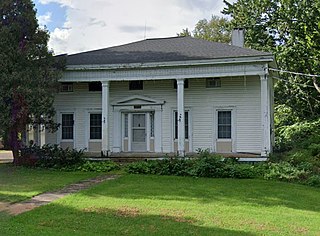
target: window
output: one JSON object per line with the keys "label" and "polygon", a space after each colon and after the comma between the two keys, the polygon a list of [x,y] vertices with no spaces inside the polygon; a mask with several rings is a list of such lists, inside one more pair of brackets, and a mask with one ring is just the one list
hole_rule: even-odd
{"label": "window", "polygon": [[[189,82],[188,81],[190,80],[186,79],[184,81],[184,88],[189,88]],[[173,83],[174,89],[177,89],[177,80],[174,80],[174,85]]]}
{"label": "window", "polygon": [[72,140],[73,138],[73,130],[74,132],[73,125],[74,125],[73,114],[62,114],[62,139],[68,139]]}
{"label": "window", "polygon": [[129,90],[143,90],[143,81],[141,80],[137,81],[129,81]]}
{"label": "window", "polygon": [[150,137],[154,137],[154,112],[151,112],[150,115]]}
{"label": "window", "polygon": [[[178,113],[176,110],[174,113],[174,139],[178,139]],[[189,112],[187,111],[185,111],[185,139],[188,139],[189,137]]]}
{"label": "window", "polygon": [[127,138],[128,138],[128,114],[124,114],[124,137]]}
{"label": "window", "polygon": [[207,78],[206,81],[206,88],[212,88],[221,87],[221,79],[219,78]]}
{"label": "window", "polygon": [[62,92],[73,92],[73,83],[61,83],[60,90]]}
{"label": "window", "polygon": [[102,137],[102,115],[100,114],[90,114],[90,139],[101,139]]}
{"label": "window", "polygon": [[218,111],[218,139],[231,139],[231,111]]}
{"label": "window", "polygon": [[89,91],[102,91],[102,86],[101,82],[91,82],[87,85],[89,85]]}

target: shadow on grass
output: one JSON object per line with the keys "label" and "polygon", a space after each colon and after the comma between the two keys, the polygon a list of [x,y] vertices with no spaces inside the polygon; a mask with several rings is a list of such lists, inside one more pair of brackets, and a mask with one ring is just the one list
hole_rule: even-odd
{"label": "shadow on grass", "polygon": [[231,179],[217,179],[182,177],[164,176],[133,175],[127,175],[116,180],[104,183],[82,193],[90,196],[100,195],[118,198],[137,199],[155,199],[187,201],[198,201],[202,203],[220,202],[224,202],[229,205],[238,205],[243,204],[256,205],[268,207],[273,206],[284,206],[290,208],[309,211],[320,212],[320,205],[318,199],[320,199],[320,189],[294,184],[290,184],[282,182],[267,181],[254,179],[247,180]]}
{"label": "shadow on grass", "polygon": [[218,235],[247,236],[256,235],[251,233],[234,230],[224,229],[217,227],[207,227],[199,225],[195,220],[191,218],[175,217],[163,215],[151,215],[145,214],[136,209],[124,209],[114,210],[106,208],[91,208],[80,210],[56,204],[52,204],[17,216],[11,217],[0,220],[0,234],[3,235],[64,235],[180,235]]}

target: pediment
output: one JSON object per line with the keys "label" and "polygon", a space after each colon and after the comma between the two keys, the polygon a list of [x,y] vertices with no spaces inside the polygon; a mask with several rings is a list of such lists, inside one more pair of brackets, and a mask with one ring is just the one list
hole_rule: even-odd
{"label": "pediment", "polygon": [[114,106],[126,106],[143,105],[162,105],[166,102],[162,100],[157,100],[146,96],[136,95],[132,96],[130,96],[114,102],[111,104]]}

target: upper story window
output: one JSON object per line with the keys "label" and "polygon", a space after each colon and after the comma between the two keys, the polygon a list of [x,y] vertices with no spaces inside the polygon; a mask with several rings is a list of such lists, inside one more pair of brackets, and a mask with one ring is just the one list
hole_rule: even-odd
{"label": "upper story window", "polygon": [[[184,81],[184,88],[189,88],[189,82],[188,81],[190,80],[186,79]],[[177,80],[174,80],[174,85],[173,83],[174,89],[177,89]]]}
{"label": "upper story window", "polygon": [[89,85],[89,91],[102,91],[102,86],[101,82],[91,82],[87,85]]}
{"label": "upper story window", "polygon": [[143,81],[141,80],[137,81],[129,81],[129,90],[143,90]]}
{"label": "upper story window", "polygon": [[61,83],[60,88],[60,92],[73,92],[73,83]]}
{"label": "upper story window", "polygon": [[221,79],[219,78],[207,78],[206,81],[206,88],[212,88],[221,87]]}

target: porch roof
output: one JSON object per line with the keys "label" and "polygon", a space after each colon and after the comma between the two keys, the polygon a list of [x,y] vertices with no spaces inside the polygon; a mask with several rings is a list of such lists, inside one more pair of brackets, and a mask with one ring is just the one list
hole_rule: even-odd
{"label": "porch roof", "polygon": [[272,54],[251,49],[234,46],[222,43],[212,42],[191,37],[172,37],[170,38],[160,38],[148,39],[123,45],[96,50],[69,55],[67,55],[67,66],[82,65],[105,65],[120,64],[143,63],[169,62],[180,61],[210,60],[215,59],[240,58],[247,57],[272,56]]}

